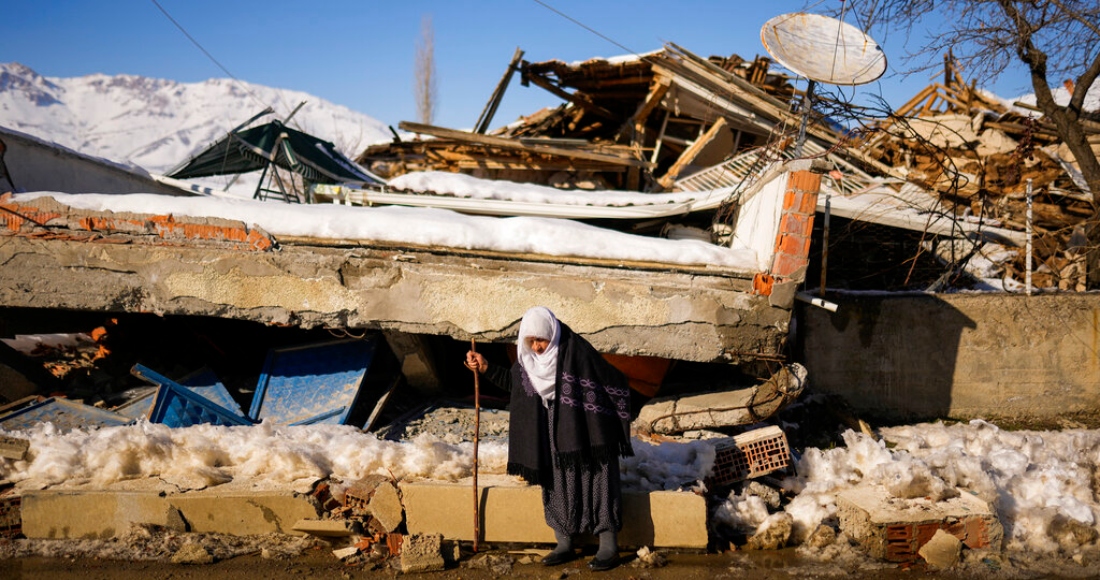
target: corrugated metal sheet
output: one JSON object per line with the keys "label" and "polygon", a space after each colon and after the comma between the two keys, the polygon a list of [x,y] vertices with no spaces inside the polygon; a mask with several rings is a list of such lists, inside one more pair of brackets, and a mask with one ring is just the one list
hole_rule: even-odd
{"label": "corrugated metal sheet", "polygon": [[267,419],[279,424],[346,424],[350,413],[359,397],[363,380],[375,354],[377,337],[364,340],[344,340],[270,351],[254,395],[249,417],[257,422]]}
{"label": "corrugated metal sheet", "polygon": [[48,398],[12,413],[0,419],[0,428],[9,431],[31,428],[39,423],[50,422],[62,433],[79,428],[88,428],[124,425],[130,423],[131,419],[113,412],[70,400],[57,398]]}

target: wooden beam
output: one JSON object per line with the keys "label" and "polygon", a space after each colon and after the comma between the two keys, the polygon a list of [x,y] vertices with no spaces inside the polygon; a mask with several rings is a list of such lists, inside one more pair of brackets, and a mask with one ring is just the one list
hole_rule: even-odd
{"label": "wooden beam", "polygon": [[501,100],[515,70],[525,52],[517,47],[505,73],[499,82],[482,112],[475,126],[475,132],[481,134],[485,133],[495,114]]}
{"label": "wooden beam", "polygon": [[[649,116],[658,105],[668,91],[671,84],[671,78],[661,75],[653,78],[647,95],[632,117],[626,120],[620,128],[615,141],[621,141],[626,135],[631,134],[631,146],[645,147],[645,124]],[[630,129],[634,129],[632,135]]]}
{"label": "wooden beam", "polygon": [[570,93],[553,84],[548,80],[538,75],[530,74],[526,77],[529,81],[559,97],[570,102],[586,111],[608,119],[617,119],[618,117],[609,111],[595,104],[589,99],[582,95],[575,93]]}
{"label": "wooden beam", "polygon": [[581,150],[564,149],[559,147],[529,146],[523,144],[517,140],[501,137],[478,134],[406,121],[402,121],[398,124],[402,130],[465,142],[497,147],[504,149],[520,150],[543,154],[605,162],[605,163],[637,167],[652,167],[652,164],[641,160]]}
{"label": "wooden beam", "polygon": [[706,132],[692,143],[679,157],[664,175],[657,182],[665,189],[670,188],[675,180],[687,165],[691,164],[699,154],[719,136],[721,132],[727,130],[728,125],[724,117],[719,117],[717,122],[712,125]]}

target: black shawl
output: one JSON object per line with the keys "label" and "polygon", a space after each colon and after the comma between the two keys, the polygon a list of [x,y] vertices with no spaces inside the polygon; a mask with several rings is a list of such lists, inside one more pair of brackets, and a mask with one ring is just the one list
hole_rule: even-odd
{"label": "black shawl", "polygon": [[626,377],[599,354],[586,340],[575,333],[565,323],[560,323],[560,337],[555,385],[554,413],[555,455],[551,457],[546,408],[518,361],[512,366],[509,440],[508,473],[521,476],[529,482],[546,486],[551,482],[551,469],[556,466],[582,466],[594,463],[605,463],[633,454],[630,439],[630,388]]}

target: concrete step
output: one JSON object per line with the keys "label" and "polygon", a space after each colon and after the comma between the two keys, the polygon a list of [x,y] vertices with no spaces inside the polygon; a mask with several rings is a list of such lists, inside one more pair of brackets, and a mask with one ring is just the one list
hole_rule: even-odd
{"label": "concrete step", "polygon": [[[689,492],[660,491],[647,493],[623,492],[623,529],[618,537],[621,547],[705,548],[707,544],[706,507],[704,497]],[[472,483],[467,484],[455,483],[401,483],[400,487],[406,512],[406,525],[410,534],[442,534],[444,539],[472,541],[474,524],[474,493]],[[545,523],[540,488],[536,486],[494,486],[479,488],[481,541],[490,542],[543,543],[554,544],[554,533]]]}
{"label": "concrete step", "polygon": [[[166,494],[163,490],[47,490],[23,492],[21,500],[22,530],[25,537],[63,539],[118,537],[126,532],[131,524],[154,524],[182,531],[236,535],[279,533],[298,535],[308,532],[297,524],[305,520],[316,520],[322,516],[318,500],[311,495],[279,490],[223,490],[211,489]],[[707,542],[705,498],[689,492],[662,491],[646,493],[624,492],[624,526],[618,540],[623,547],[706,548]],[[492,542],[554,544],[554,534],[544,521],[540,487],[510,484],[479,486],[481,541]],[[473,483],[414,483],[404,482],[399,485],[408,534],[442,535],[443,539],[473,541]]]}
{"label": "concrete step", "polygon": [[25,537],[63,539],[116,537],[126,532],[131,523],[155,524],[184,531],[233,535],[252,535],[279,533],[301,535],[292,528],[300,520],[318,518],[319,512],[314,499],[309,496],[287,491],[238,492],[226,493],[213,489],[166,495],[153,491],[126,491],[48,490],[24,492],[22,496],[22,530]]}

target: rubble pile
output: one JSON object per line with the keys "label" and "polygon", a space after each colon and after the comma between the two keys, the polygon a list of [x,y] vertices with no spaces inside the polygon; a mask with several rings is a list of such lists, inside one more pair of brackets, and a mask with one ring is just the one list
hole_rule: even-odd
{"label": "rubble pile", "polygon": [[[820,100],[807,116],[804,150],[799,150],[796,136],[804,116],[799,110],[803,95],[786,75],[769,70],[771,62],[762,56],[749,61],[738,56],[702,58],[672,43],[646,54],[568,63],[558,60],[527,62],[518,50],[474,132],[403,122],[400,127],[416,136],[366,148],[355,160],[388,180],[416,171],[462,172],[479,178],[539,184],[570,190],[662,192],[703,191],[738,185],[754,178],[756,169],[772,161],[797,155],[819,159],[827,173],[822,190],[851,199],[873,193],[880,198],[893,198],[926,215],[900,225],[895,215],[852,211],[859,226],[845,227],[847,239],[875,236],[899,239],[894,233],[872,234],[867,225],[914,230],[923,236],[910,237],[888,259],[899,264],[921,260],[921,255],[935,255],[944,271],[966,270],[973,280],[999,278],[1024,283],[1026,263],[1021,240],[1026,227],[1027,191],[1031,187],[1034,240],[1032,284],[1039,289],[1085,290],[1083,222],[1093,216],[1093,197],[1053,125],[1025,103],[1006,103],[966,82],[950,57],[945,60],[944,81],[931,84],[898,109],[878,114]],[[701,237],[723,244],[723,228],[740,203],[732,196],[722,208],[650,222],[618,220],[600,225],[669,238],[684,225],[702,230]],[[523,86],[535,85],[561,98],[562,106],[544,109],[490,132],[487,126],[513,72],[518,72]],[[914,279],[907,275],[905,286],[944,289],[939,272]],[[1084,129],[1100,152],[1100,121],[1085,119]],[[865,271],[838,277],[858,280],[876,275]],[[862,128],[848,132],[836,119]],[[1007,244],[1005,250],[984,247],[989,243]]]}
{"label": "rubble pile", "polygon": [[[1032,223],[1035,233],[1033,286],[1084,291],[1084,273],[1081,252],[1085,244],[1083,222],[1094,214],[1093,196],[1081,176],[1073,156],[1057,134],[1052,122],[1043,118],[1036,108],[1023,102],[1006,103],[966,82],[952,59],[945,59],[944,80],[920,91],[885,120],[874,124],[863,137],[861,148],[873,159],[900,170],[905,179],[937,194],[945,210],[955,219],[1023,232],[1026,228],[1028,188],[1032,194]],[[1021,248],[1006,266],[1004,275],[1024,283],[1025,257]],[[1096,152],[1100,152],[1100,123],[1085,120],[1085,129]]]}
{"label": "rubble pile", "polygon": [[[519,70],[523,86],[534,84],[565,100],[559,107],[544,109],[495,130],[468,132],[405,122],[399,125],[419,138],[367,147],[355,161],[388,180],[410,172],[434,170],[466,173],[480,177],[550,185],[573,189],[613,189],[641,191],[667,191],[679,175],[717,163],[733,152],[764,144],[775,124],[789,116],[783,100],[795,93],[786,76],[770,70],[770,60],[759,56],[750,62],[737,55],[705,59],[669,42],[662,50],[612,59],[596,58],[573,64],[555,60],[532,62],[513,60],[508,69]],[[487,110],[503,96],[503,85],[495,92]]]}

